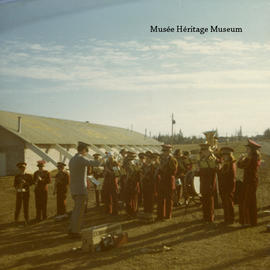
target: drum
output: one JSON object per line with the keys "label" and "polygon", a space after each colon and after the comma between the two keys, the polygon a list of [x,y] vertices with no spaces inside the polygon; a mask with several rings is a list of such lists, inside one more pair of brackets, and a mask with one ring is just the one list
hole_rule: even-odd
{"label": "drum", "polygon": [[191,171],[186,174],[185,178],[184,193],[184,197],[187,205],[192,202],[196,205],[200,205],[201,203],[200,184],[200,177],[194,175],[194,172]]}
{"label": "drum", "polygon": [[195,196],[200,194],[200,177],[193,174],[195,173],[191,171],[189,172],[188,172],[185,178],[185,184],[188,192],[190,196]]}

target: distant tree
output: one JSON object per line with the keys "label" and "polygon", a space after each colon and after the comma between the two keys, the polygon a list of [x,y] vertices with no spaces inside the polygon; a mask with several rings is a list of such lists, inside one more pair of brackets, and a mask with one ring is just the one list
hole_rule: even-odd
{"label": "distant tree", "polygon": [[269,128],[265,130],[263,135],[264,135],[265,138],[270,138],[270,128]]}

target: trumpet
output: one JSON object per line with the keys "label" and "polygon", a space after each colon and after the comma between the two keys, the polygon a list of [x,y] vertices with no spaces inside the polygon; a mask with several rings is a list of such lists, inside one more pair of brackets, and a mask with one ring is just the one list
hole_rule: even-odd
{"label": "trumpet", "polygon": [[242,155],[241,153],[238,160],[241,161],[242,161],[247,158],[247,154],[242,153]]}

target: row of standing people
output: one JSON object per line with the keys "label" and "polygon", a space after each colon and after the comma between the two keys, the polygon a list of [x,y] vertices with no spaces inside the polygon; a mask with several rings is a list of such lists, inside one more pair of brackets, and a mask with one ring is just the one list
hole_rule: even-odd
{"label": "row of standing people", "polygon": [[[16,191],[15,219],[16,224],[19,219],[19,214],[23,205],[23,209],[25,222],[27,225],[29,222],[29,210],[30,188],[33,184],[35,186],[34,190],[36,213],[36,222],[47,219],[48,186],[51,182],[51,177],[49,172],[44,169],[45,163],[44,161],[38,161],[37,165],[38,169],[33,175],[26,173],[26,168],[27,164],[25,162],[21,162],[17,164],[18,172],[15,176],[14,181],[14,187]],[[58,162],[57,165],[58,170],[55,176],[54,193],[56,196],[57,215],[62,215],[66,214],[66,203],[67,193],[69,182],[69,174],[64,170],[65,164],[61,162]]]}
{"label": "row of standing people", "polygon": [[[118,215],[118,200],[124,200],[127,214],[132,217],[136,216],[138,209],[138,202],[142,200],[145,213],[153,213],[154,204],[157,203],[157,220],[169,219],[172,217],[173,197],[176,191],[178,199],[181,193],[177,191],[175,178],[180,178],[183,186],[186,173],[191,170],[192,164],[187,155],[180,155],[180,151],[175,150],[174,157],[170,154],[172,146],[163,144],[161,155],[149,152],[140,155],[140,161],[135,161],[136,153],[121,151],[122,160],[115,161],[110,155],[105,163],[98,160],[99,156],[95,154],[95,160],[84,166],[104,166],[104,181],[102,191],[106,212],[113,215]],[[240,194],[239,211],[239,222],[243,225],[257,225],[256,192],[258,181],[257,173],[260,163],[259,145],[249,139],[247,146],[247,155],[241,157],[237,163],[233,156],[233,149],[224,146],[218,153],[212,153],[208,144],[201,144],[200,158],[196,172],[200,179],[200,189],[204,222],[210,223],[214,222],[214,195],[216,188],[216,175],[218,175],[219,190],[224,211],[224,222],[230,224],[234,222],[234,213],[233,198],[235,189],[236,167],[244,169],[243,186]],[[33,177],[29,174],[25,173],[26,163],[17,163],[20,172],[15,176],[14,185],[17,191],[16,200],[15,221],[17,221],[22,204],[24,207],[24,216],[27,224],[29,220],[28,208],[29,200],[29,187],[34,184],[35,188],[36,216],[37,221],[47,218],[48,185],[51,181],[49,172],[44,169],[44,162],[40,161],[37,165],[39,169],[34,173]],[[64,163],[59,162],[55,185],[55,192],[57,196],[57,215],[66,214],[66,200],[69,177],[68,173],[64,171]],[[98,175],[93,171],[94,176],[98,179]]]}
{"label": "row of standing people", "polygon": [[[173,197],[176,193],[178,203],[180,196],[180,189],[175,183],[179,177],[182,183],[182,187],[186,187],[185,178],[186,174],[192,169],[192,163],[187,154],[181,155],[179,150],[174,151],[174,156],[170,155],[171,145],[163,145],[161,155],[151,153],[149,151],[139,156],[140,162],[134,163],[135,153],[129,152],[121,151],[122,157],[122,169],[120,175],[115,173],[112,166],[117,166],[117,163],[111,159],[111,169],[110,173],[105,173],[105,178],[103,188],[103,192],[105,207],[109,214],[117,215],[118,211],[118,201],[119,199],[125,202],[127,214],[132,217],[136,216],[138,209],[138,205],[141,196],[145,213],[153,213],[153,209],[154,203],[157,203],[157,220],[170,219],[172,215]],[[209,144],[201,144],[200,157],[194,174],[200,177],[200,190],[204,223],[214,223],[214,198],[216,193],[217,187],[216,177],[218,177],[218,187],[224,213],[224,224],[231,224],[235,222],[234,207],[234,201],[236,185],[236,171],[237,167],[244,170],[243,180],[239,196],[239,223],[242,225],[257,225],[257,212],[256,193],[258,182],[258,169],[260,165],[260,154],[258,150],[261,146],[249,139],[246,147],[247,151],[247,155],[241,155],[237,162],[233,155],[234,150],[229,147],[224,147],[214,152],[211,149]],[[184,192],[184,196],[188,193]]]}
{"label": "row of standing people", "polygon": [[244,226],[250,225],[254,226],[257,225],[257,211],[256,192],[258,184],[258,171],[260,164],[260,155],[259,150],[261,146],[249,139],[246,148],[247,153],[241,155],[237,162],[233,155],[234,150],[229,147],[224,147],[219,150],[221,151],[212,152],[209,144],[202,144],[201,146],[200,159],[197,174],[200,178],[200,189],[202,204],[203,216],[203,220],[208,223],[214,223],[214,197],[216,189],[216,176],[218,176],[219,193],[221,197],[223,210],[224,210],[224,224],[233,224],[235,220],[234,209],[234,199],[236,188],[236,173],[237,167],[244,170],[242,184],[239,193],[239,223]]}

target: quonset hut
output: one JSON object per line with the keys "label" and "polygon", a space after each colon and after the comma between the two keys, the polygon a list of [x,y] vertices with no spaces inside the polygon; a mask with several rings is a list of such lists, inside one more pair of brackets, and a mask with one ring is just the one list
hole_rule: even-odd
{"label": "quonset hut", "polygon": [[117,154],[122,147],[138,153],[139,152],[149,150],[153,152],[159,152],[161,143],[140,133],[121,128],[96,124],[92,124],[88,122],[83,122],[59,119],[36,116],[4,111],[0,111],[0,176],[14,175],[16,171],[16,163],[23,161],[28,164],[27,169],[28,172],[33,172],[37,169],[36,162],[42,159],[47,162],[46,169],[51,170],[55,169],[58,161],[62,161],[68,163],[69,159],[75,154],[78,142],[79,141],[89,144],[89,159],[94,153],[98,153],[104,156],[106,151]]}

